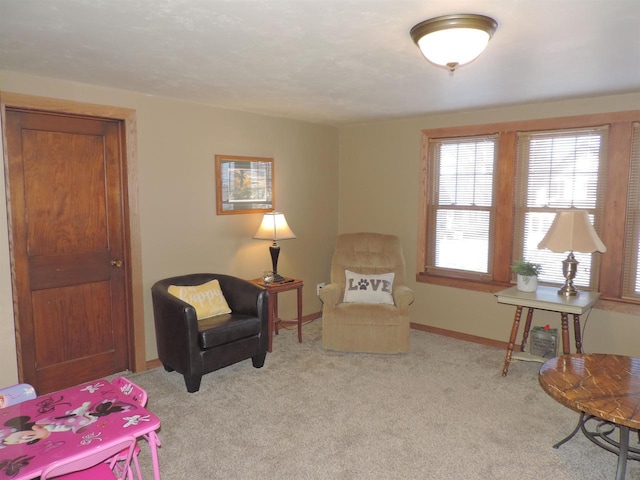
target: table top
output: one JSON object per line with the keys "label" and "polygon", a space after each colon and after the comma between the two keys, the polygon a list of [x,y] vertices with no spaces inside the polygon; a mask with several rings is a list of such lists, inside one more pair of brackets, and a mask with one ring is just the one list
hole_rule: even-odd
{"label": "table top", "polygon": [[570,354],[550,359],[540,369],[539,380],[542,387],[550,396],[560,403],[577,411],[583,412],[617,424],[636,429],[640,428],[640,358],[616,355],[600,354]]}
{"label": "table top", "polygon": [[558,294],[559,287],[542,286],[540,285],[535,292],[523,292],[514,287],[501,291],[495,294],[498,302],[513,305],[546,310],[558,312],[582,315],[594,305],[600,296],[600,292],[584,291],[580,291],[578,295],[569,297]]}
{"label": "table top", "polygon": [[276,293],[280,291],[286,291],[295,288],[303,288],[303,280],[299,279],[289,278],[285,278],[285,282],[282,283],[276,282],[269,284],[270,285],[265,284],[261,278],[251,279],[250,281],[266,289],[270,292]]}
{"label": "table top", "polygon": [[0,410],[0,480],[5,479],[19,480],[37,478],[46,466],[71,454],[77,454],[79,448],[96,449],[105,440],[111,440],[130,435],[138,437],[159,429],[160,419],[129,397],[127,391],[122,391],[105,379],[94,381],[42,396]]}

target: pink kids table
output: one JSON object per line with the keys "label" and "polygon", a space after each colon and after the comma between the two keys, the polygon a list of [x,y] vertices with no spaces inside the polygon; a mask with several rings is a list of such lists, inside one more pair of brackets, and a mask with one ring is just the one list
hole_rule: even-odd
{"label": "pink kids table", "polygon": [[[147,438],[160,427],[160,419],[129,397],[127,390],[115,387],[107,380],[98,380],[42,396],[0,409],[0,480],[23,480],[37,478],[47,466],[53,462],[78,453],[80,449],[95,449],[98,444],[107,440],[111,441],[128,436]],[[160,480],[156,442],[149,442],[156,480]]]}

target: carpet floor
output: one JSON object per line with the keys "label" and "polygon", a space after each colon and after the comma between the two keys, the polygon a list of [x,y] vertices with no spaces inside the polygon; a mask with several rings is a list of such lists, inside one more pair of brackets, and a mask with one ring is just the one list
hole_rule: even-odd
{"label": "carpet floor", "polygon": [[[410,333],[410,353],[405,355],[378,355],[332,352],[321,349],[321,319],[303,327],[303,344],[298,344],[295,330],[281,330],[262,369],[253,369],[250,359],[203,377],[201,391],[188,395],[181,375],[159,368],[128,377],[149,392],[149,407],[162,421],[159,456],[162,476],[164,480],[183,479],[222,479],[226,480],[273,479],[353,479],[374,480],[401,479],[466,480],[503,479],[606,480],[615,478],[617,456],[591,443],[581,433],[557,450],[550,447],[573,430],[579,415],[554,401],[539,386],[537,375],[540,364],[521,362],[511,364],[508,377],[501,377],[505,351],[415,330]],[[152,478],[150,457],[144,445],[141,458],[144,478]],[[629,461],[626,480],[640,480],[640,462]]]}

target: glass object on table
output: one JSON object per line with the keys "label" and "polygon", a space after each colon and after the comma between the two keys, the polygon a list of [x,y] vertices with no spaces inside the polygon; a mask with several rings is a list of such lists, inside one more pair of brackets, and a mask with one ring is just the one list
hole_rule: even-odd
{"label": "glass object on table", "polygon": [[272,271],[263,271],[262,275],[262,279],[265,285],[271,285],[273,282],[275,278],[274,272]]}

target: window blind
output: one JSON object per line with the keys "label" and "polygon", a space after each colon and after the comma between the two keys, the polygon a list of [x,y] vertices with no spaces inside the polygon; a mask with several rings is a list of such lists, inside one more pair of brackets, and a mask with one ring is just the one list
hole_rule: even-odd
{"label": "window blind", "polygon": [[494,182],[497,136],[490,136],[430,140],[431,176],[431,194],[429,202],[430,230],[429,252],[427,269],[452,269],[480,273],[489,273],[493,216]]}
{"label": "window blind", "polygon": [[640,298],[640,256],[639,252],[640,248],[640,123],[633,124],[632,145],[632,149],[630,170],[626,219],[625,245],[624,247],[625,257],[623,268],[623,297]]}
{"label": "window blind", "polygon": [[[537,246],[551,226],[557,209],[575,208],[588,211],[590,220],[598,232],[602,219],[605,182],[604,175],[605,171],[604,164],[608,128],[604,126],[581,129],[541,132],[522,132],[518,134],[517,169],[515,209],[514,258],[542,264],[542,271],[538,278],[541,282],[563,284],[562,263],[568,253],[555,253],[548,250],[538,250]],[[575,252],[576,259],[580,262],[574,284],[583,287],[596,287],[597,277],[592,254]]]}

